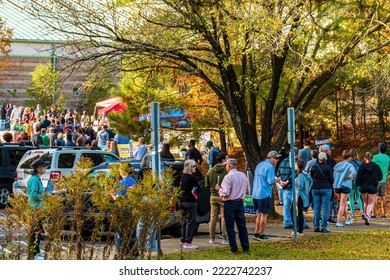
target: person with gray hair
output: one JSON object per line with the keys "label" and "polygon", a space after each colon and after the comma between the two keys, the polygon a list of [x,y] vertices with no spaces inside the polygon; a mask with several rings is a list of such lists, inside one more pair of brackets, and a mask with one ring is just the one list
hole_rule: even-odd
{"label": "person with gray hair", "polygon": [[[320,152],[318,156],[318,162],[311,168],[310,172],[313,182],[311,189],[312,190],[314,213],[314,231],[317,232],[329,233],[330,232],[327,226],[328,220],[328,216],[330,204],[330,200],[332,196],[332,191],[334,179],[333,174],[333,169],[330,165],[326,164],[327,156],[324,152]],[[321,213],[321,218],[322,226],[320,231],[320,211]]]}
{"label": "person with gray hair", "polygon": [[245,196],[250,193],[248,179],[244,173],[237,170],[237,160],[233,158],[228,158],[226,165],[226,169],[228,173],[224,178],[221,184],[217,184],[215,188],[224,202],[224,214],[227,233],[231,252],[234,254],[238,254],[238,249],[234,227],[235,222],[237,227],[241,246],[244,252],[249,252],[249,242],[248,233],[246,225],[244,204],[243,203]]}
{"label": "person with gray hair", "polygon": [[197,181],[195,176],[193,174],[196,169],[196,165],[194,160],[187,160],[184,162],[184,166],[183,173],[181,179],[180,185],[181,193],[179,199],[179,209],[183,212],[184,220],[182,221],[181,234],[181,244],[182,248],[187,249],[198,249],[198,246],[191,243],[195,234],[196,219],[197,209],[197,195],[200,193],[201,189]]}
{"label": "person with gray hair", "polygon": [[148,154],[148,153],[144,155],[141,161],[140,167],[141,167],[139,171],[138,172],[138,180],[139,180],[143,179],[145,172],[150,172],[152,169],[152,158],[151,154]]}

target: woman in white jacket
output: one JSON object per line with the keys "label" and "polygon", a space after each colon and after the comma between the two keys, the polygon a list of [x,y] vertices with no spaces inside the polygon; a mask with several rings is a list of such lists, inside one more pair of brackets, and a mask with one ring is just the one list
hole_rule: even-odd
{"label": "woman in white jacket", "polygon": [[344,216],[346,220],[346,225],[351,225],[353,222],[347,214],[347,210],[346,203],[352,188],[353,179],[356,175],[356,171],[353,165],[349,162],[351,155],[348,150],[344,150],[342,154],[343,158],[343,161],[337,164],[334,168],[334,192],[340,195],[340,200],[336,226],[339,227],[343,227],[342,218]]}

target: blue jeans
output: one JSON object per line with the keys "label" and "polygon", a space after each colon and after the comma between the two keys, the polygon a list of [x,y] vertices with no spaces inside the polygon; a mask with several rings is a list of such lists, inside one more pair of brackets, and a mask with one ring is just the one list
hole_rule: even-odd
{"label": "blue jeans", "polygon": [[331,204],[330,207],[330,218],[332,218],[337,217],[338,211],[338,199],[334,198],[333,198],[330,204]]}
{"label": "blue jeans", "polygon": [[227,235],[228,235],[231,252],[237,252],[238,250],[236,239],[236,235],[234,229],[234,223],[236,224],[238,231],[238,235],[240,240],[241,246],[244,251],[249,251],[249,243],[248,232],[247,232],[243,201],[241,200],[230,200],[224,202],[224,215],[226,227]]}
{"label": "blue jeans", "polygon": [[277,184],[278,196],[279,202],[283,203],[283,190],[280,185],[281,184]]}
{"label": "blue jeans", "polygon": [[319,225],[320,213],[321,211],[321,215],[322,229],[327,229],[327,222],[330,204],[330,200],[332,193],[332,189],[313,189],[312,192],[313,196],[314,212],[314,220],[313,224],[315,229],[319,229]]}
{"label": "blue jeans", "polygon": [[284,227],[286,227],[292,225],[292,220],[290,210],[292,203],[292,198],[293,200],[292,193],[292,189],[288,189],[290,190],[283,190],[283,223]]}
{"label": "blue jeans", "polygon": [[[157,234],[155,230],[155,232],[153,236],[152,237],[153,230],[153,226],[149,228],[147,233],[146,234],[145,238],[143,238],[144,222],[143,224],[142,219],[138,221],[136,231],[136,236],[138,240],[138,247],[139,251],[143,250],[144,251],[149,251],[150,249],[153,251],[157,251],[157,243],[156,236]],[[144,242],[146,243],[144,245],[143,241]],[[149,247],[152,245],[152,248]],[[146,240],[141,240],[144,239]]]}

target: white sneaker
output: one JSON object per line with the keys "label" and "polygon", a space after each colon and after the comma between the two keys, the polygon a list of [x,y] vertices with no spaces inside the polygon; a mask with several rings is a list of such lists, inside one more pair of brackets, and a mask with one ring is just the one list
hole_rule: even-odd
{"label": "white sneaker", "polygon": [[223,240],[222,243],[224,245],[229,245],[229,239],[225,239],[227,240]]}
{"label": "white sneaker", "polygon": [[348,225],[349,225],[353,224],[353,220],[351,219],[347,219],[349,220],[346,220],[345,224]]}
{"label": "white sneaker", "polygon": [[215,239],[210,239],[209,242],[209,244],[215,244]]}
{"label": "white sneaker", "polygon": [[[297,232],[297,236],[301,237],[305,235],[302,233]],[[291,234],[291,236],[294,236],[294,231],[292,231]]]}
{"label": "white sneaker", "polygon": [[342,222],[337,222],[336,225],[336,227],[343,227],[344,226]]}
{"label": "white sneaker", "polygon": [[182,248],[189,249],[198,249],[198,246],[195,245],[191,243],[185,243],[182,247]]}

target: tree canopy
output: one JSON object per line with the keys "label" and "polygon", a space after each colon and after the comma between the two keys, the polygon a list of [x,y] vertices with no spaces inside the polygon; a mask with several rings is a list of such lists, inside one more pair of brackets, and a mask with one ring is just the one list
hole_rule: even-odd
{"label": "tree canopy", "polygon": [[29,88],[27,88],[27,93],[31,99],[26,100],[26,105],[35,108],[38,103],[44,108],[48,108],[56,101],[57,104],[61,106],[64,102],[64,96],[60,89],[60,76],[58,71],[53,71],[51,62],[44,65],[39,63],[34,70],[34,71],[30,73],[32,79]]}
{"label": "tree canopy", "polygon": [[[222,0],[158,0],[84,1],[43,0],[38,3],[32,0],[29,4],[32,12],[51,27],[69,35],[69,50],[81,61],[90,60],[117,68],[120,63],[120,71],[148,71],[165,68],[196,76],[203,80],[224,104],[252,169],[272,149],[280,148],[286,137],[286,108],[291,107],[306,112],[323,87],[338,70],[351,63],[363,61],[389,44],[389,1],[383,0],[347,1],[343,0],[315,1],[311,0],[288,0],[284,1],[268,0],[244,0],[240,1]],[[260,147],[258,139],[261,135]]]}

